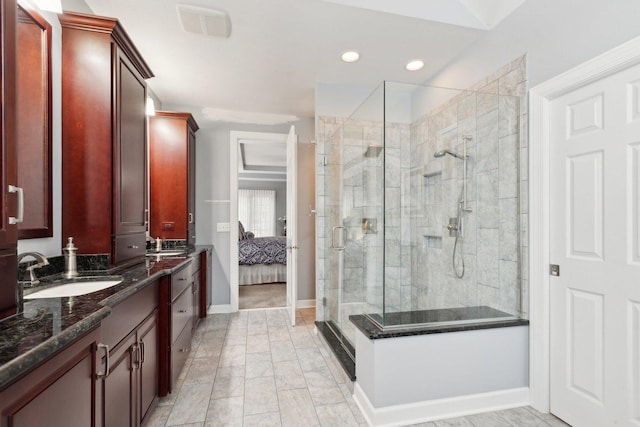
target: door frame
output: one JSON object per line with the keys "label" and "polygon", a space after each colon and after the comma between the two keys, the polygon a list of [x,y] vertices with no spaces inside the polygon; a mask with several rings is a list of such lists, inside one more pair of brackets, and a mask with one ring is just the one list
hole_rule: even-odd
{"label": "door frame", "polygon": [[529,92],[529,259],[530,266],[529,281],[530,357],[530,405],[542,413],[550,412],[550,279],[549,272],[550,256],[549,249],[551,240],[549,219],[550,205],[549,155],[550,151],[550,102],[560,96],[640,63],[640,37],[637,37],[578,66],[532,88]]}
{"label": "door frame", "polygon": [[[230,256],[229,284],[230,288],[230,312],[237,312],[239,309],[239,273],[238,240],[238,226],[234,225],[238,223],[238,159],[239,141],[242,139],[256,139],[287,143],[288,133],[255,132],[249,131],[230,131],[230,201],[229,218],[230,232],[229,236],[230,240],[229,244]],[[288,206],[292,199],[287,195],[286,202]]]}

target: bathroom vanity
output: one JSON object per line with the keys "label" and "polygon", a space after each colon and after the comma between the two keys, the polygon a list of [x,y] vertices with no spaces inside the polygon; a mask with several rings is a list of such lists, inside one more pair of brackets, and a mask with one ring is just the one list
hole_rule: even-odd
{"label": "bathroom vanity", "polygon": [[[150,412],[159,396],[166,395],[185,362],[196,325],[194,308],[201,303],[193,298],[201,293],[193,291],[194,286],[206,286],[209,275],[211,247],[197,247],[195,251],[180,257],[149,257],[147,262],[109,271],[109,277],[121,277],[122,281],[115,286],[80,296],[24,300],[19,314],[0,322],[0,425],[27,426],[39,425],[58,426],[139,426]],[[61,280],[54,277],[52,281],[42,280],[44,288]],[[173,282],[179,284],[180,290],[174,290]],[[198,281],[193,280],[196,266]],[[206,312],[198,312],[198,316],[206,316]],[[175,341],[176,329],[180,338]],[[171,296],[180,291],[176,299]]]}

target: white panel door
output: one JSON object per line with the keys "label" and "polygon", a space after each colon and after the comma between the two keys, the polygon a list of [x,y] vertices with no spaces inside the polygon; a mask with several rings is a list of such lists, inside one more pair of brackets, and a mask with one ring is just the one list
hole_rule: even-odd
{"label": "white panel door", "polygon": [[560,276],[551,278],[551,360],[551,412],[575,427],[640,426],[640,137],[640,66],[636,66],[561,96],[551,102],[550,135],[550,151],[551,263],[560,265]]}
{"label": "white panel door", "polygon": [[287,202],[286,204],[287,228],[287,307],[292,325],[295,326],[296,320],[297,278],[297,171],[297,137],[295,133],[295,126],[291,126],[287,141]]}

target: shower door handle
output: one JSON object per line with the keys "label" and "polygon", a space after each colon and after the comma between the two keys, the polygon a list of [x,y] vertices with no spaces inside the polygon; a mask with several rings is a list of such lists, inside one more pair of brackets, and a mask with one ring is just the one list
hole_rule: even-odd
{"label": "shower door handle", "polygon": [[335,240],[336,231],[341,229],[345,231],[347,229],[343,226],[335,226],[332,228],[331,239],[331,248],[339,250],[344,250],[346,246],[336,246],[336,238]]}

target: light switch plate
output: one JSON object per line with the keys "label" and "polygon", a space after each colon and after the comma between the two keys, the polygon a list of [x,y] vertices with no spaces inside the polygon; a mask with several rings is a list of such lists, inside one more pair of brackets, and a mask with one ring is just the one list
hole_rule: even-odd
{"label": "light switch plate", "polygon": [[227,221],[227,223],[217,223],[217,232],[229,232],[230,230],[230,225]]}

